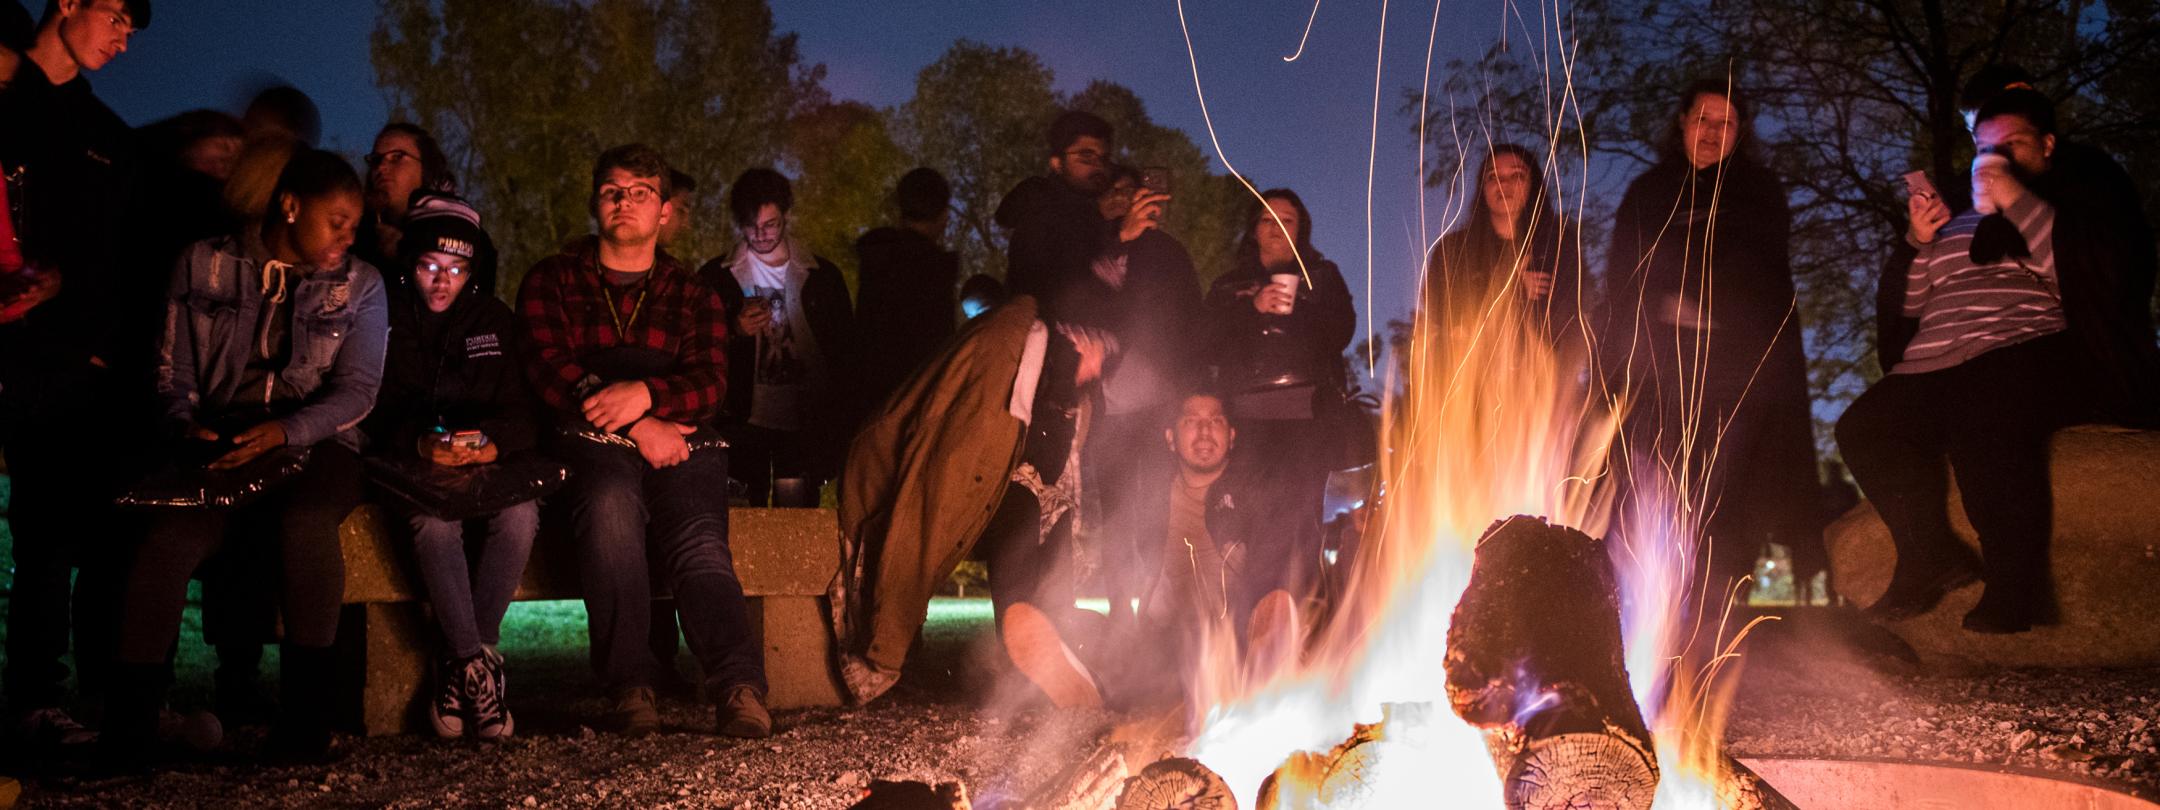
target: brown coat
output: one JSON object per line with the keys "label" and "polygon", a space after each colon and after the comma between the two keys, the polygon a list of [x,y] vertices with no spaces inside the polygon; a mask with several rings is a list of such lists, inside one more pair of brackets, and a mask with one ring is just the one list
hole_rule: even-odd
{"label": "brown coat", "polygon": [[[1021,296],[973,321],[870,416],[851,441],[839,488],[843,564],[830,593],[835,631],[847,680],[858,701],[873,699],[896,678],[909,647],[925,619],[931,595],[976,544],[1000,501],[1023,448],[1024,424],[1007,409],[1037,306],[1031,297]],[[865,664],[884,677],[861,679]]]}

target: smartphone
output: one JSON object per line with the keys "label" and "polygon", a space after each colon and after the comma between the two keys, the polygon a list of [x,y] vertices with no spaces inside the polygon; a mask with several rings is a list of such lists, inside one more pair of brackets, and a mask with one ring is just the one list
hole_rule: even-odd
{"label": "smartphone", "polygon": [[449,433],[448,441],[451,446],[469,449],[479,449],[486,446],[489,442],[488,437],[480,430],[462,430]]}
{"label": "smartphone", "polygon": [[1171,171],[1168,167],[1154,166],[1144,168],[1141,173],[1141,186],[1153,192],[1167,195],[1171,193]]}
{"label": "smartphone", "polygon": [[1923,196],[1941,200],[1941,196],[1925,172],[1916,170],[1903,175],[1903,179],[1907,187],[1909,196],[1918,197]]}

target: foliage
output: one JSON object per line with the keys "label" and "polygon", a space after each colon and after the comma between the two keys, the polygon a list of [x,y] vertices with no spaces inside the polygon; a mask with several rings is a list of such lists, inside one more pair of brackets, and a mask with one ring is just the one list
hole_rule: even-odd
{"label": "foliage", "polygon": [[1732,3],[1713,0],[1575,0],[1561,16],[1526,21],[1521,30],[1544,37],[1500,42],[1480,59],[1451,62],[1422,117],[1415,92],[1408,106],[1435,144],[1431,185],[1448,185],[1485,137],[1553,144],[1565,207],[1595,224],[1616,200],[1620,181],[1647,166],[1677,104],[1676,91],[1695,78],[1730,79],[1754,99],[1764,155],[1788,185],[1795,219],[1794,257],[1816,401],[1834,412],[1880,373],[1873,362],[1873,287],[1877,268],[1905,224],[1902,173],[1927,168],[1943,189],[1956,189],[1972,147],[1955,106],[1962,80],[1988,62],[2015,62],[2034,72],[2039,88],[2060,100],[2069,136],[2088,138],[2122,158],[2150,199],[2160,196],[2160,109],[2150,77],[2160,68],[2160,23],[2153,0],[2013,0],[1969,6],[1934,0],[1804,0],[1776,3]]}
{"label": "foliage", "polygon": [[1003,277],[1004,237],[992,220],[1002,195],[1023,179],[1046,169],[1045,129],[1060,110],[1060,100],[1052,87],[1053,73],[1033,54],[1022,49],[993,47],[962,39],[918,74],[914,96],[895,111],[895,125],[900,141],[920,164],[936,168],[945,174],[953,189],[953,242],[961,254],[963,272],[984,272]]}
{"label": "foliage", "polygon": [[893,141],[884,113],[860,102],[829,102],[807,107],[790,122],[787,149],[796,198],[793,232],[808,243],[814,253],[837,263],[852,282],[855,278],[853,242],[867,225],[894,218],[889,196],[899,177],[912,166],[909,156]]}

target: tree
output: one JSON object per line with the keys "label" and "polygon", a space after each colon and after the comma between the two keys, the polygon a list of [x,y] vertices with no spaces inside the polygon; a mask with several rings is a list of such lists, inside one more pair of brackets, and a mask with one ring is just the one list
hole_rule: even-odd
{"label": "tree", "polygon": [[868,226],[893,218],[890,194],[900,175],[910,168],[909,158],[893,141],[883,113],[859,102],[827,102],[804,108],[790,123],[787,149],[795,176],[794,233],[809,244],[814,253],[837,262],[851,282],[857,275],[851,260],[853,240]]}
{"label": "tree", "polygon": [[[2087,137],[2124,159],[2149,200],[2160,195],[2160,137],[2151,77],[2160,67],[2160,21],[2153,0],[2016,0],[1967,6],[1935,0],[1801,0],[1779,3],[1730,3],[1717,0],[1581,0],[1524,27],[1547,38],[1502,41],[1480,59],[1452,62],[1433,102],[1419,110],[1420,94],[1411,94],[1411,110],[1434,143],[1433,185],[1449,182],[1465,151],[1454,141],[1458,107],[1471,110],[1471,143],[1484,131],[1553,143],[1562,168],[1589,194],[1562,203],[1594,224],[1617,196],[1616,176],[1632,176],[1652,160],[1652,145],[1669,123],[1677,90],[1695,78],[1729,76],[1753,97],[1767,158],[1789,187],[1795,222],[1794,262],[1817,402],[1833,413],[1874,378],[1873,289],[1877,268],[1906,223],[1902,173],[1925,167],[1947,192],[1955,193],[1972,148],[1955,103],[1963,79],[1989,62],[2014,62],[2034,72],[2040,89],[2058,99],[2071,137]],[[1819,421],[1818,436],[1828,445],[1827,421]]]}
{"label": "tree", "polygon": [[1005,237],[993,222],[996,207],[1004,194],[1022,179],[1046,170],[1047,148],[1043,145],[1044,131],[1061,107],[1052,86],[1052,73],[1034,54],[1018,48],[998,48],[962,39],[918,74],[914,96],[893,114],[899,141],[919,164],[944,172],[953,189],[953,244],[961,255],[962,267],[1003,277]]}
{"label": "tree", "polygon": [[[378,84],[388,94],[393,115],[425,126],[441,141],[503,254],[503,290],[514,290],[525,269],[574,237],[591,232],[589,169],[597,154],[614,145],[641,140],[661,150],[675,166],[715,186],[750,166],[773,164],[783,151],[798,98],[818,98],[819,70],[801,65],[793,35],[776,35],[766,3],[725,0],[383,0],[370,48]],[[699,214],[684,241],[688,255],[716,254],[725,242],[725,218]]]}

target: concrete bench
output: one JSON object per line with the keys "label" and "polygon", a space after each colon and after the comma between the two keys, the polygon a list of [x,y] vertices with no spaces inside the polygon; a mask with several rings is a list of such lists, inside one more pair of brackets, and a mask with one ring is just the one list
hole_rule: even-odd
{"label": "concrete bench", "polygon": [[[339,633],[342,712],[352,725],[371,735],[398,733],[423,726],[429,665],[437,643],[434,627],[424,610],[425,595],[415,573],[410,544],[378,508],[369,504],[351,513],[340,529],[346,572],[344,602],[347,606]],[[843,691],[835,677],[834,646],[826,611],[826,590],[839,566],[837,513],[821,509],[737,509],[730,510],[730,542],[736,568],[749,600],[750,616],[764,649],[771,709],[839,705]],[[517,600],[573,599],[580,597],[575,557],[567,536],[544,526],[527,567]]]}
{"label": "concrete bench", "polygon": [[[1932,613],[1887,625],[1928,662],[2013,667],[2136,667],[2160,665],[2160,573],[2160,433],[2083,425],[2057,432],[2050,449],[2054,523],[2049,554],[2060,623],[2009,636],[1965,632],[1960,623],[1982,592],[1978,584],[1952,592]],[[1863,503],[1827,528],[1825,538],[1837,591],[1861,606],[1872,604],[1887,587],[1896,557],[1887,529],[1870,504]],[[1958,535],[1977,552],[1977,541],[1954,489],[1949,512]]]}

